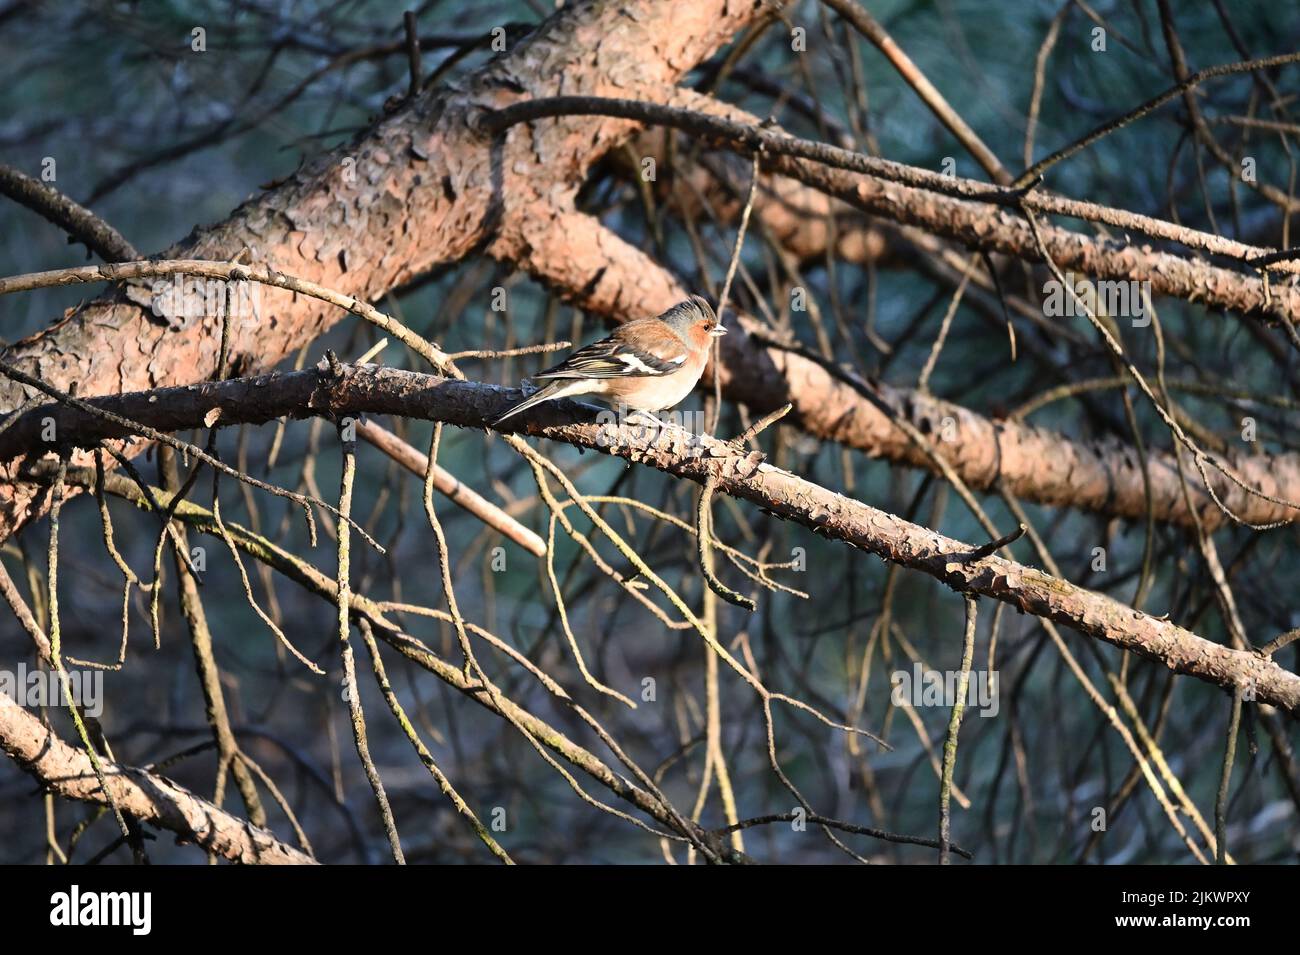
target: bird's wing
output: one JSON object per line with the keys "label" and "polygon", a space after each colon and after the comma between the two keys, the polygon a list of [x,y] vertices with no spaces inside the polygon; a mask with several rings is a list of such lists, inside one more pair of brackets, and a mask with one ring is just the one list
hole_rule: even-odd
{"label": "bird's wing", "polygon": [[664,376],[677,370],[688,360],[687,346],[669,331],[656,335],[639,335],[615,334],[577,350],[557,366],[533,375],[534,379],[647,377]]}

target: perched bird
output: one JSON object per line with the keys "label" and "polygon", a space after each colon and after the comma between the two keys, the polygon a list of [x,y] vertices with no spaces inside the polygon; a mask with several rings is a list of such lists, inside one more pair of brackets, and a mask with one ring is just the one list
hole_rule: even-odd
{"label": "perched bird", "polygon": [[592,394],[609,404],[649,414],[672,407],[685,398],[701,378],[713,339],[727,333],[707,301],[696,294],[655,317],[633,320],[619,326],[609,336],[577,350],[558,365],[532,376],[534,380],[550,382],[496,419],[494,425],[548,400]]}

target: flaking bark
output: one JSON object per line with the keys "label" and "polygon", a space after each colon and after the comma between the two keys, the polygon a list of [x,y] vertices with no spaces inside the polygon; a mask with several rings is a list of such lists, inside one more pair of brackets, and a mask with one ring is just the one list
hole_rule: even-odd
{"label": "flaking bark", "polygon": [[[1259,654],[1215,644],[1165,619],[1151,615],[1028,566],[996,556],[979,557],[977,548],[834,492],[764,462],[763,455],[708,436],[608,422],[588,406],[558,400],[511,421],[504,430],[530,434],[621,457],[699,483],[715,477],[719,491],[750,502],[775,515],[933,577],[959,592],[988,596],[1148,658],[1231,691],[1253,692],[1258,700],[1300,715],[1300,678]],[[338,375],[324,362],[317,369],[94,400],[92,404],[167,431],[197,427],[215,407],[226,422],[261,423],[281,416],[338,418],[369,413],[441,421],[462,427],[483,428],[522,397],[518,390],[376,366],[340,366]],[[10,429],[27,431],[43,416],[56,415],[64,440],[88,444],[121,434],[121,428],[74,408],[37,407]],[[0,437],[0,460],[7,453]]]}

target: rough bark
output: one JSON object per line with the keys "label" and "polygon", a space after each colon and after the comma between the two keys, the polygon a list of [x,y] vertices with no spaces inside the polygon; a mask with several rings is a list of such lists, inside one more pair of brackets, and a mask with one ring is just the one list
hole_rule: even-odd
{"label": "rough bark", "polygon": [[[590,164],[631,133],[635,125],[622,120],[573,120],[548,124],[544,131],[519,130],[498,139],[478,130],[469,118],[516,100],[565,92],[624,97],[643,85],[672,84],[762,12],[757,0],[696,0],[668,3],[651,0],[600,1],[565,6],[509,51],[474,73],[463,86],[419,96],[377,123],[354,143],[320,156],[273,189],[244,203],[226,221],[197,231],[164,253],[169,258],[231,259],[248,246],[256,262],[370,301],[441,264],[460,260],[489,238],[499,220],[527,214],[540,198],[558,200],[578,189]],[[121,393],[203,379],[212,373],[217,359],[220,321],[214,314],[187,321],[161,322],[145,304],[147,289],[127,289],[83,306],[42,332],[7,348],[4,359],[65,390],[75,381],[81,395]],[[244,372],[268,368],[345,316],[340,310],[304,297],[268,291],[258,320],[233,322],[230,363]],[[11,485],[0,501],[0,540],[28,518],[34,490]],[[25,391],[7,380],[0,383],[0,409],[17,407]]]}
{"label": "rough bark", "polygon": [[[873,385],[881,401],[931,440],[965,482],[977,491],[1000,485],[1018,497],[1047,505],[1076,507],[1133,519],[1145,517],[1147,505],[1140,459],[1134,449],[1117,440],[1079,442],[1051,430],[1009,420],[995,420],[954,403],[881,382]],[[655,260],[586,214],[552,208],[504,229],[491,251],[524,267],[583,307],[620,321],[656,314],[684,297],[686,290]],[[887,459],[933,470],[929,457],[881,410],[819,364],[797,354],[763,345],[752,336],[766,327],[751,316],[743,315],[723,340],[722,384],[727,395],[762,415],[791,402],[795,407],[788,419],[811,434]],[[1246,482],[1272,496],[1300,499],[1300,455],[1233,456],[1229,461]],[[1190,527],[1193,522],[1182,489],[1174,454],[1152,450],[1148,455],[1154,518]],[[1292,510],[1247,493],[1213,471],[1216,493],[1236,513],[1254,524],[1294,518]],[[1191,498],[1206,529],[1215,529],[1227,521],[1193,471],[1189,481]],[[949,417],[956,427],[943,429]]]}
{"label": "rough bark", "polygon": [[[1228,690],[1252,691],[1258,700],[1300,715],[1300,678],[1260,654],[1215,644],[1165,619],[1147,614],[1023,564],[992,555],[980,556],[978,548],[848,498],[765,463],[760,452],[748,452],[728,442],[675,429],[657,430],[601,422],[590,408],[571,402],[553,402],[513,421],[505,428],[614,455],[698,482],[716,477],[717,489],[812,530],[929,575],[960,592],[987,596],[1040,616]],[[342,366],[337,377],[324,362],[313,370],[98,399],[91,404],[168,432],[196,427],[216,408],[222,421],[259,423],[283,416],[391,414],[480,429],[520,399],[520,391],[376,366]],[[29,412],[25,417],[56,415],[65,440],[89,441],[122,435],[121,428],[76,408],[44,408]],[[32,427],[30,420],[20,420],[13,429]]]}
{"label": "rough bark", "polygon": [[[235,863],[268,865],[293,865],[316,864],[308,855],[277,840],[271,833],[228,813],[164,777],[105,761],[104,771],[116,805],[126,813],[146,823],[175,833],[179,842],[189,842]],[[0,748],[45,788],[67,798],[108,805],[86,753],[65,743],[38,719],[7,696],[0,693]]]}
{"label": "rough bark", "polygon": [[[659,312],[685,292],[654,260],[573,210],[573,197],[591,163],[638,127],[626,119],[565,117],[518,126],[495,138],[483,133],[478,118],[511,102],[563,93],[614,97],[657,90],[670,102],[752,123],[743,112],[671,84],[757,14],[757,5],[744,2],[646,3],[580,4],[559,12],[513,50],[484,67],[461,89],[417,99],[382,121],[351,147],[325,155],[272,191],[241,206],[227,221],[193,235],[167,254],[227,260],[248,246],[260,262],[363,299],[372,299],[429,269],[483,247],[554,285],[584,306],[620,320]],[[880,399],[925,433],[950,416],[959,428],[941,450],[968,484],[982,490],[997,482],[1024,499],[1134,518],[1146,515],[1145,488],[1135,452],[1120,443],[1090,444],[1012,422],[995,421],[958,406],[881,384]],[[138,289],[98,300],[7,351],[5,358],[65,390],[76,381],[80,395],[115,393],[201,379],[215,366],[218,318],[168,323],[151,315]],[[814,362],[737,335],[726,339],[722,380],[729,396],[763,412],[792,401],[795,421],[814,435],[908,464],[929,466],[929,459],[876,407]],[[772,166],[866,210],[955,239],[1022,255],[1032,243],[1023,221],[964,200],[779,156]],[[1279,286],[1266,295],[1258,279],[1141,247],[1114,247],[1050,227],[1045,238],[1059,265],[1102,277],[1150,277],[1157,290],[1234,308],[1290,311],[1300,292]],[[260,320],[234,323],[230,362],[243,372],[267,368],[344,316],[340,310],[305,297],[268,290]],[[1300,498],[1300,457],[1252,455],[1231,462],[1247,482],[1276,497]],[[1154,454],[1151,463],[1154,516],[1186,526],[1191,522],[1171,455]],[[1218,494],[1235,512],[1254,524],[1289,518],[1293,513],[1216,477]],[[35,490],[12,485],[0,492],[0,539],[28,518]],[[1195,507],[1211,530],[1227,519],[1193,481]],[[0,407],[16,407],[24,390],[0,380]],[[815,247],[814,239],[777,220],[785,234]],[[808,202],[808,193],[782,193],[781,205]]]}
{"label": "rough bark", "polygon": [[[764,172],[754,204],[753,215],[773,241],[800,261],[822,260],[830,249],[839,261],[861,264],[886,261],[890,251],[891,237],[856,208],[786,176]],[[656,178],[656,196],[683,218],[715,217],[720,222],[730,222],[739,217],[742,208],[745,184],[750,173],[749,164],[732,153],[704,151],[701,163]],[[657,127],[643,131],[628,143],[632,156],[654,158],[659,170],[667,160],[666,130]],[[622,163],[619,172],[630,177],[639,176],[641,170]]]}

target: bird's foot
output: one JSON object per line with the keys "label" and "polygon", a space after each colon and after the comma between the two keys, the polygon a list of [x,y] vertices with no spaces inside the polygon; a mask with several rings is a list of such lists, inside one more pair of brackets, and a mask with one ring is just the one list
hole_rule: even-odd
{"label": "bird's foot", "polygon": [[628,417],[629,422],[633,417],[638,417],[649,423],[657,428],[661,431],[667,428],[668,425],[651,412],[637,409],[633,411],[632,415]]}

